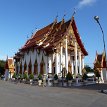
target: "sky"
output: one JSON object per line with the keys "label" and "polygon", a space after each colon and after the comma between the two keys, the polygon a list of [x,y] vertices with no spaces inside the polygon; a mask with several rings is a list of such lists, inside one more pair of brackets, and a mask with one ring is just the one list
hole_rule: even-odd
{"label": "sky", "polygon": [[96,51],[101,54],[104,48],[101,30],[99,26],[96,22],[93,17],[97,15],[98,17],[99,15],[99,20],[103,29],[104,32],[106,49],[107,51],[107,12],[106,14],[107,8],[107,0],[0,0],[0,59],[1,59],[5,60],[8,54],[8,57],[13,57],[16,52],[24,45],[28,38],[30,38],[32,34],[33,33],[37,30],[42,28],[51,23],[54,21],[56,16],[58,15],[58,21],[62,20],[62,19],[65,13],[66,14],[65,19],[66,21],[70,19],[71,18],[74,11],[74,8],[76,8],[76,12],[75,17],[76,24],[83,43],[85,47],[88,52],[88,56],[85,57],[85,64],[86,64],[92,67],[95,58],[96,52]]}

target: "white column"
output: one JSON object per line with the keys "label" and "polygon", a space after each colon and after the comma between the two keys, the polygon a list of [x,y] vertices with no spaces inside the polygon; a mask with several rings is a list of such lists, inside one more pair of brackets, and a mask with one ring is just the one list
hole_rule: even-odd
{"label": "white column", "polygon": [[81,63],[81,50],[79,53],[79,74],[82,75]]}
{"label": "white column", "polygon": [[60,74],[62,70],[62,42],[61,44],[60,47],[61,45],[60,50]]}
{"label": "white column", "polygon": [[55,73],[58,74],[58,52],[56,51],[55,64]]}
{"label": "white column", "polygon": [[52,61],[50,56],[48,62],[49,60],[49,66],[47,67],[49,67],[48,71],[49,69],[48,73],[52,73]]}
{"label": "white column", "polygon": [[84,57],[82,57],[82,69],[84,69]]}
{"label": "white column", "polygon": [[74,68],[73,57],[71,57],[71,61],[72,69],[72,74],[74,74]]}
{"label": "white column", "polygon": [[65,44],[66,42],[65,47],[65,66],[68,73],[68,52],[67,41],[67,37],[66,35]]}
{"label": "white column", "polygon": [[78,73],[78,69],[77,60],[77,44],[75,40],[75,75],[79,74]]}
{"label": "white column", "polygon": [[45,66],[46,74],[48,74],[48,64],[49,60],[48,62],[48,56],[46,56],[45,62]]}

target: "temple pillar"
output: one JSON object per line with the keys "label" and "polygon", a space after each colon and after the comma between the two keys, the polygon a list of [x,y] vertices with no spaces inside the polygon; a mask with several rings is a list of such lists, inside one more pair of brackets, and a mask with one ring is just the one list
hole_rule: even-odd
{"label": "temple pillar", "polygon": [[58,74],[58,50],[56,50],[56,54],[55,61],[55,74]]}
{"label": "temple pillar", "polygon": [[75,40],[75,50],[74,48],[75,54],[75,75],[79,74],[78,73],[78,69],[77,60],[77,44]]}
{"label": "temple pillar", "polygon": [[81,63],[81,51],[79,51],[79,74],[82,75]]}
{"label": "temple pillar", "polygon": [[71,61],[72,69],[72,74],[74,74],[74,62],[73,64],[74,60],[73,62],[73,57],[71,57]]}
{"label": "temple pillar", "polygon": [[62,43],[59,45],[61,46],[60,49],[60,74],[62,70]]}
{"label": "temple pillar", "polygon": [[47,57],[50,59],[48,59],[49,63],[47,64],[49,64],[48,66],[49,70],[48,68],[48,73],[52,73],[52,61],[51,57]]}
{"label": "temple pillar", "polygon": [[82,57],[82,69],[84,69],[84,57]]}
{"label": "temple pillar", "polygon": [[68,52],[67,41],[67,37],[66,35],[65,44],[65,66],[68,73]]}

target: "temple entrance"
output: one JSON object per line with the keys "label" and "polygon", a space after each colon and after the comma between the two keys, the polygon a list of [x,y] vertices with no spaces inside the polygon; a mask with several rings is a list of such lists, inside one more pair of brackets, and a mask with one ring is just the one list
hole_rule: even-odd
{"label": "temple entrance", "polygon": [[55,62],[53,62],[52,65],[52,73],[54,76],[55,72]]}
{"label": "temple entrance", "polygon": [[34,75],[37,75],[38,73],[38,64],[34,64]]}
{"label": "temple entrance", "polygon": [[40,73],[41,75],[45,74],[45,64],[42,56],[42,60],[40,64]]}
{"label": "temple entrance", "polygon": [[24,68],[24,72],[25,72],[27,68],[26,62],[25,60]]}
{"label": "temple entrance", "polygon": [[66,77],[67,71],[65,67],[62,69],[62,77],[66,78],[64,77]]}
{"label": "temple entrance", "polygon": [[29,64],[28,68],[29,66],[28,70],[28,74],[31,74],[32,72],[32,64],[30,62]]}
{"label": "temple entrance", "polygon": [[16,65],[16,74],[18,74],[18,65]]}
{"label": "temple entrance", "polygon": [[21,61],[20,68],[20,74],[22,74],[22,63]]}

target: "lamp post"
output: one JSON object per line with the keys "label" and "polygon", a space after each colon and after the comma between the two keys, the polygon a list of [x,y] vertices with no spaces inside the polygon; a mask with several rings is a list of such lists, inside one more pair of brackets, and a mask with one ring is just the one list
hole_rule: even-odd
{"label": "lamp post", "polygon": [[105,54],[106,54],[105,44],[104,33],[101,25],[99,21],[99,17],[98,16],[94,16],[94,18],[99,25],[103,36],[103,42]]}

